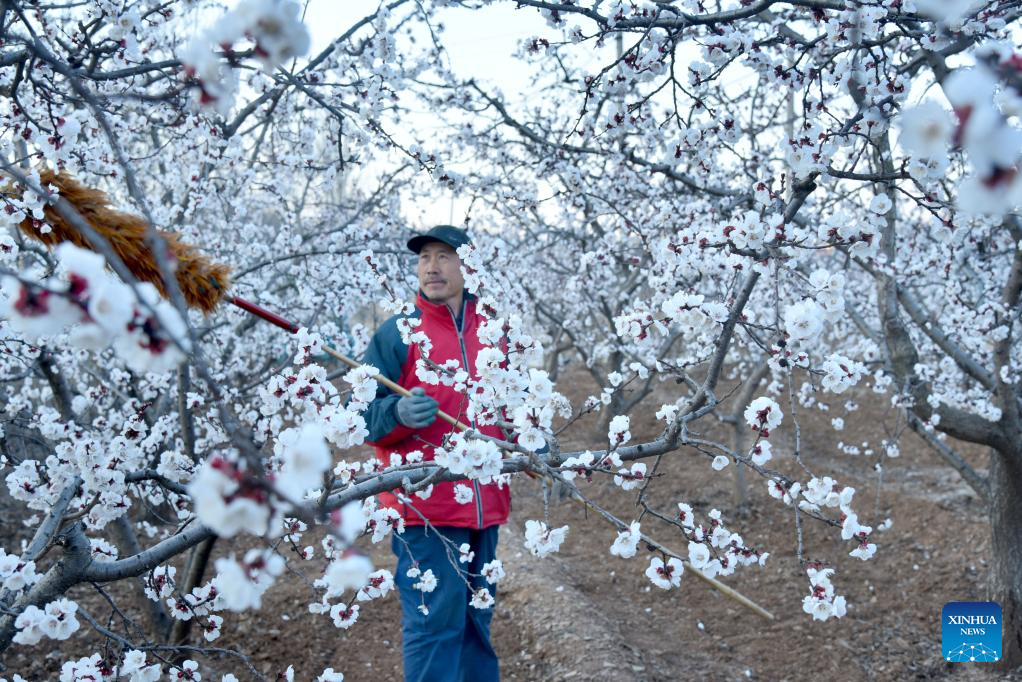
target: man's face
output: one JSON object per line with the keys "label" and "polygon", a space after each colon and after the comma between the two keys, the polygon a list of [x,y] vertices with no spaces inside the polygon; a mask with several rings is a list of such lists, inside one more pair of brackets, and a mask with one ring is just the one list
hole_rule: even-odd
{"label": "man's face", "polygon": [[455,250],[448,245],[440,242],[429,242],[424,245],[419,253],[417,272],[420,288],[429,300],[439,303],[445,303],[460,296],[464,286],[464,280],[460,267],[460,259]]}

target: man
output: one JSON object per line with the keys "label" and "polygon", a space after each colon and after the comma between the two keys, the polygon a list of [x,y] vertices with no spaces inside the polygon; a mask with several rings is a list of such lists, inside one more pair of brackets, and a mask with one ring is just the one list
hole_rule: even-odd
{"label": "man", "polygon": [[[479,576],[484,565],[494,559],[499,525],[507,521],[511,497],[507,486],[465,481],[436,483],[425,500],[413,495],[406,504],[391,493],[379,494],[380,505],[394,509],[405,519],[405,533],[393,536],[392,547],[399,561],[395,575],[402,607],[403,654],[406,681],[486,681],[499,679],[498,660],[489,640],[492,608],[479,609],[469,604],[474,591],[485,586],[493,595],[495,588]],[[381,374],[412,391],[413,396],[402,397],[381,386],[366,414],[370,442],[376,446],[376,456],[389,466],[392,455],[420,451],[426,461],[434,458],[434,449],[454,427],[436,417],[438,409],[466,423],[467,397],[450,386],[426,384],[417,377],[416,364],[421,351],[402,342],[395,314],[375,332],[363,360],[379,369]],[[483,346],[476,335],[481,319],[476,310],[476,298],[465,290],[457,248],[471,242],[465,230],[443,224],[408,240],[408,248],[418,256],[417,276],[420,288],[413,317],[422,320],[416,330],[426,333],[432,343],[428,358],[439,365],[453,358],[475,379],[475,356]],[[413,566],[423,573],[430,569],[438,582],[431,593],[413,587],[420,579],[407,573]],[[471,489],[471,500],[455,500],[455,485]],[[459,561],[459,548],[467,544],[473,558],[465,562]],[[496,426],[482,426],[479,432],[502,438]]]}

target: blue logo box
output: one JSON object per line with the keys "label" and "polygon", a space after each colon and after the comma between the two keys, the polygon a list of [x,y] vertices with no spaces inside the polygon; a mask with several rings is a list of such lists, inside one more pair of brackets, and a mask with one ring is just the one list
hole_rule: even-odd
{"label": "blue logo box", "polygon": [[948,602],[942,610],[942,655],[945,660],[951,662],[995,662],[1000,659],[1002,652],[1002,608],[995,602]]}

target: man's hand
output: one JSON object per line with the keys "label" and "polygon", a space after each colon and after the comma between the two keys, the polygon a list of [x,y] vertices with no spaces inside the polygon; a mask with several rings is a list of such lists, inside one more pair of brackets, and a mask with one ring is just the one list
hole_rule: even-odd
{"label": "man's hand", "polygon": [[427,395],[422,387],[416,387],[411,390],[411,395],[403,397],[396,403],[396,417],[401,424],[409,428],[418,429],[428,426],[435,421],[438,410],[438,402]]}

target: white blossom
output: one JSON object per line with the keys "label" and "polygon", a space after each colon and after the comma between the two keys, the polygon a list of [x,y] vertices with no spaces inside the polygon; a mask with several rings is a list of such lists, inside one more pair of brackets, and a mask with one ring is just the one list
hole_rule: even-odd
{"label": "white blossom", "polygon": [[222,537],[231,537],[242,531],[258,535],[264,534],[268,529],[270,513],[269,507],[257,496],[248,496],[230,474],[235,468],[221,457],[214,457],[203,462],[196,476],[187,487],[193,501],[195,512],[200,521]]}
{"label": "white blossom", "polygon": [[778,404],[768,397],[762,396],[755,399],[749,404],[744,413],[744,418],[747,424],[754,428],[759,430],[766,429],[771,430],[775,429],[780,425],[783,418],[783,414]]}
{"label": "white blossom", "polygon": [[955,123],[950,112],[934,100],[928,100],[916,106],[903,111],[901,117],[901,133],[898,141],[911,155],[925,159],[932,159],[945,157],[955,129]]}
{"label": "white blossom", "polygon": [[642,462],[636,462],[628,469],[619,469],[618,474],[614,476],[614,483],[619,486],[624,490],[631,490],[641,486],[645,482],[645,478],[647,466]]}
{"label": "white blossom", "polygon": [[568,530],[568,525],[555,529],[549,529],[544,521],[528,520],[525,526],[525,546],[534,556],[541,557],[558,551],[565,538]]}
{"label": "white blossom", "polygon": [[485,564],[484,564],[481,570],[481,574],[489,584],[495,584],[505,577],[505,573],[501,560],[495,559]]}
{"label": "white blossom", "polygon": [[785,330],[794,342],[808,344],[815,342],[823,330],[823,308],[810,298],[790,305],[785,308],[784,314]]}
{"label": "white blossom", "polygon": [[359,616],[360,606],[356,604],[350,605],[339,603],[330,608],[330,616],[335,626],[340,629],[349,629],[357,620]]}
{"label": "white blossom", "polygon": [[630,558],[635,556],[641,538],[640,523],[634,520],[626,530],[620,532],[612,545],[610,549],[611,554],[624,558]]}
{"label": "white blossom", "polygon": [[350,590],[358,589],[367,583],[373,570],[373,565],[369,558],[361,554],[351,552],[334,560],[327,566],[322,580],[327,590],[327,597],[339,596]]}
{"label": "white blossom", "polygon": [[472,502],[474,497],[472,488],[463,484],[456,484],[454,487],[454,495],[455,501],[459,504],[468,504]]}
{"label": "white blossom", "polygon": [[282,462],[280,473],[275,482],[276,487],[291,499],[301,499],[306,490],[323,484],[323,473],[330,469],[332,462],[321,428],[315,423],[304,424],[301,429],[287,429],[279,435],[274,451]]}
{"label": "white blossom", "polygon": [[484,587],[480,587],[474,591],[470,604],[473,607],[479,609],[487,609],[492,607],[494,603],[494,598],[488,589]]}
{"label": "white blossom", "polygon": [[646,575],[655,586],[666,590],[672,587],[679,587],[682,575],[684,571],[684,565],[680,560],[674,557],[669,558],[666,563],[660,557],[653,557],[651,562],[645,573]]}
{"label": "white blossom", "polygon": [[617,415],[610,421],[608,437],[613,449],[628,442],[631,438],[631,434],[629,430],[629,418],[624,415]]}

